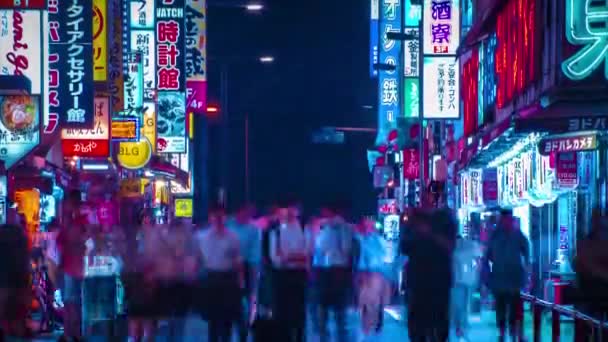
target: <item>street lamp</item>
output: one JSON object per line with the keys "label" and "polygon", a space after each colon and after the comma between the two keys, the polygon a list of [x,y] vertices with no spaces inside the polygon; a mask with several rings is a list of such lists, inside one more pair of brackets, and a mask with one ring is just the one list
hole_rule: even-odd
{"label": "street lamp", "polygon": [[262,4],[258,3],[249,3],[251,4],[247,4],[246,7],[247,10],[253,12],[258,12],[262,10],[263,10],[264,6]]}
{"label": "street lamp", "polygon": [[259,58],[259,60],[260,62],[266,64],[274,62],[274,57],[270,56],[263,56]]}

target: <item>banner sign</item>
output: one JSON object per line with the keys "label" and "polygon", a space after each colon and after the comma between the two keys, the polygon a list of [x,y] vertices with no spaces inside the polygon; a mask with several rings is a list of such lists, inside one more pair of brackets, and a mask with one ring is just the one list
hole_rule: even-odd
{"label": "banner sign", "polygon": [[35,95],[42,95],[43,68],[42,57],[42,40],[44,29],[42,26],[42,15],[40,11],[6,10],[0,10],[0,74],[5,75],[22,75],[27,77],[31,82],[31,93]]}
{"label": "banner sign", "polygon": [[419,174],[420,170],[420,154],[418,149],[407,149],[403,151],[403,169],[404,179],[412,180],[416,180],[420,178]]}
{"label": "banner sign", "polygon": [[378,49],[379,45],[379,22],[380,0],[370,0],[371,7],[370,12],[370,40],[369,44],[370,72],[370,77],[375,78],[379,72],[373,67],[379,63],[379,53]]}
{"label": "banner sign", "polygon": [[110,152],[109,145],[109,137],[110,107],[109,98],[105,97],[96,97],[94,100],[95,116],[95,123],[93,127],[85,129],[76,129],[70,128],[62,129],[61,135],[62,143],[62,149],[64,157],[90,157],[99,158],[108,157]]}
{"label": "banner sign", "polygon": [[404,78],[404,116],[407,118],[418,118],[420,114],[419,99],[420,99],[419,78]]}
{"label": "banner sign", "polygon": [[135,0],[127,0],[129,4],[129,19],[130,27],[134,29],[147,29],[154,30],[155,17],[154,13],[155,9],[155,4],[154,0]]}
{"label": "banner sign", "polygon": [[207,77],[206,72],[207,68],[206,61],[206,0],[188,0],[186,8],[185,31],[186,60],[187,96],[187,106],[189,112],[198,113],[204,113],[207,105]]}
{"label": "banner sign", "polygon": [[139,120],[134,118],[113,118],[111,126],[112,140],[121,142],[138,142],[140,139],[140,133]]}
{"label": "banner sign", "polygon": [[597,149],[598,143],[597,134],[593,133],[587,134],[580,134],[568,136],[544,138],[539,144],[539,152],[543,155],[548,155],[552,153],[588,151]]}
{"label": "banner sign", "polygon": [[50,73],[51,84],[56,76],[59,91],[56,103],[62,128],[91,128],[94,123],[94,90],[92,86],[93,82],[93,48],[92,44],[93,16],[93,5],[92,0],[84,0],[77,2],[62,2],[57,0],[55,10],[49,10],[50,48],[50,61],[53,67]]}
{"label": "banner sign", "polygon": [[424,0],[423,11],[423,29],[424,55],[456,55],[456,51],[460,42],[460,0]]}
{"label": "banner sign", "polygon": [[24,96],[0,96],[0,160],[4,161],[6,169],[11,167],[29,153],[34,148],[39,144],[41,127],[40,122],[40,97]]}
{"label": "banner sign", "polygon": [[108,75],[108,63],[107,59],[108,51],[108,15],[107,0],[93,0],[93,49],[94,81],[107,81]]}
{"label": "banner sign", "polygon": [[420,30],[412,28],[406,28],[404,32],[417,38],[416,39],[408,40],[404,40],[404,77],[419,77],[419,58],[420,52],[418,35]]}
{"label": "banner sign", "polygon": [[193,209],[193,202],[192,198],[176,198],[175,201],[175,212],[174,216],[176,217],[183,218],[188,218],[192,217]]}
{"label": "banner sign", "polygon": [[184,0],[156,0],[156,39],[157,43],[156,50],[157,78],[158,81],[157,86],[158,91],[186,91],[186,74],[181,71],[185,70],[185,38],[186,38],[184,20],[185,19],[184,12],[185,5]]}
{"label": "banner sign", "polygon": [[110,25],[112,41],[110,52],[109,61],[110,95],[111,99],[112,113],[116,113],[124,110],[124,102],[123,98],[124,92],[123,50],[123,9],[121,4],[121,0],[111,0],[112,25]]}
{"label": "banner sign", "polygon": [[424,84],[423,93],[423,113],[425,119],[460,119],[460,100],[459,96],[460,82],[459,62],[453,57],[424,57],[424,63],[423,68],[424,76],[423,80]]}
{"label": "banner sign", "polygon": [[185,101],[185,93],[179,92],[168,92],[164,91],[158,93],[157,122],[157,151],[161,153],[185,153],[186,149],[186,124]]}
{"label": "banner sign", "polygon": [[397,40],[389,40],[387,36],[387,32],[401,32],[401,15],[402,11],[401,0],[382,0],[381,5],[380,32],[382,36],[380,51],[380,64],[395,65],[395,70],[381,70],[378,72],[379,88],[378,122],[379,130],[379,139],[384,140],[384,135],[392,128],[396,125],[396,119],[400,112],[399,91],[399,78],[402,77],[398,67],[399,55],[401,52],[401,42]]}
{"label": "banner sign", "polygon": [[136,118],[140,118],[143,105],[143,67],[141,54],[137,53],[129,53],[127,56],[126,71],[124,75],[124,111],[121,115]]}
{"label": "banner sign", "polygon": [[137,52],[141,55],[143,67],[143,80],[144,98],[148,100],[152,100],[155,98],[156,78],[156,61],[154,57],[155,47],[155,42],[154,31],[150,30],[142,30],[130,29],[130,46],[132,52]]}
{"label": "banner sign", "polygon": [[47,0],[0,0],[0,9],[23,10],[43,10],[47,9]]}
{"label": "banner sign", "polygon": [[144,108],[143,121],[141,131],[141,135],[147,138],[150,143],[152,147],[153,152],[156,152],[156,105],[152,102],[144,102]]}
{"label": "banner sign", "polygon": [[560,188],[572,188],[578,186],[578,177],[577,156],[577,152],[568,152],[566,153],[558,153],[556,156],[556,172],[557,186]]}

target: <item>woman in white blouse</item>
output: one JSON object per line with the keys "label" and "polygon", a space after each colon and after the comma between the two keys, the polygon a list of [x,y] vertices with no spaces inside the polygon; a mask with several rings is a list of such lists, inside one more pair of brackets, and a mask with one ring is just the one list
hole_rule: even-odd
{"label": "woman in white blouse", "polygon": [[275,316],[278,321],[278,325],[282,328],[282,341],[290,342],[295,341],[299,342],[305,340],[306,311],[306,293],[310,252],[309,242],[306,234],[293,210],[290,214],[290,208],[280,208],[277,213],[279,223],[270,236],[270,256],[276,270],[274,280],[274,292],[276,296],[275,307]]}

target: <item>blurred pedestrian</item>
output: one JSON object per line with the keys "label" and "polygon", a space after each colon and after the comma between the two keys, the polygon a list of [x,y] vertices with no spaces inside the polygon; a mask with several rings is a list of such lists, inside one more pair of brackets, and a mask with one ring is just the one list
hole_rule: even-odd
{"label": "blurred pedestrian", "polygon": [[27,318],[31,295],[30,286],[30,263],[28,245],[28,239],[24,228],[14,225],[2,225],[0,228],[0,271],[0,305],[0,342],[9,337],[31,338],[31,331],[27,325]]}
{"label": "blurred pedestrian", "polygon": [[478,258],[482,256],[481,249],[478,243],[474,241],[465,239],[460,234],[457,238],[454,254],[454,285],[451,296],[452,317],[457,337],[464,338],[468,324],[471,296],[473,291],[478,284],[479,278],[479,268],[477,264]]}
{"label": "blurred pedestrian", "polygon": [[434,210],[430,211],[418,211],[409,218],[409,231],[403,239],[401,249],[409,258],[407,270],[408,314],[408,331],[412,342],[431,340],[436,341],[447,341],[449,334],[449,306],[450,292],[452,285],[452,256],[454,247],[456,231],[456,225],[449,211],[443,210]]}
{"label": "blurred pedestrian", "polygon": [[329,312],[333,311],[338,334],[337,341],[347,341],[347,309],[351,303],[352,285],[353,280],[352,271],[353,232],[340,213],[339,206],[334,206],[329,212],[324,227],[317,238],[321,256],[321,262],[318,267],[319,283],[319,310],[320,338],[322,342],[330,340],[327,322],[329,321]]}
{"label": "blurred pedestrian", "polygon": [[208,342],[227,342],[231,340],[232,329],[239,321],[242,313],[241,306],[241,290],[244,283],[244,276],[242,268],[242,257],[239,238],[234,232],[228,229],[225,224],[226,217],[223,208],[212,208],[209,214],[210,229],[199,232],[198,240],[202,261],[202,266],[205,270],[204,290],[205,294],[205,312],[209,323]]}
{"label": "blurred pedestrian", "polygon": [[520,296],[521,289],[526,285],[529,260],[529,242],[516,223],[511,210],[505,209],[500,212],[500,220],[495,231],[491,235],[486,252],[486,259],[491,263],[490,286],[495,300],[497,325],[501,342],[505,339],[506,328],[508,327],[511,338],[523,340],[523,303]]}
{"label": "blurred pedestrian", "polygon": [[307,286],[310,251],[304,230],[295,214],[297,211],[286,204],[277,210],[278,227],[270,232],[270,239],[269,243],[271,260],[275,268],[273,280],[274,292],[276,296],[274,314],[283,332],[281,340],[287,342],[305,342],[306,314],[306,290]]}

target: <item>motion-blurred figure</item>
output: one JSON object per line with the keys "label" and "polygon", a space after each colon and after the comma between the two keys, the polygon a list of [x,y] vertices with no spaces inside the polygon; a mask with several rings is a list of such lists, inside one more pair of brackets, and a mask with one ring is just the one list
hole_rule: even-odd
{"label": "motion-blurred figure", "polygon": [[478,258],[482,256],[481,250],[479,244],[474,241],[465,239],[459,235],[456,242],[456,247],[454,253],[454,285],[451,296],[452,318],[456,332],[457,337],[464,338],[468,324],[469,309],[472,292],[478,284],[479,278],[479,268],[477,265]]}
{"label": "motion-blurred figure", "polygon": [[519,293],[527,281],[527,273],[529,262],[529,244],[527,239],[516,224],[511,210],[502,210],[499,223],[490,238],[486,252],[486,258],[491,264],[490,285],[496,304],[496,317],[501,341],[504,340],[507,326],[512,339],[523,340],[523,304]]}

